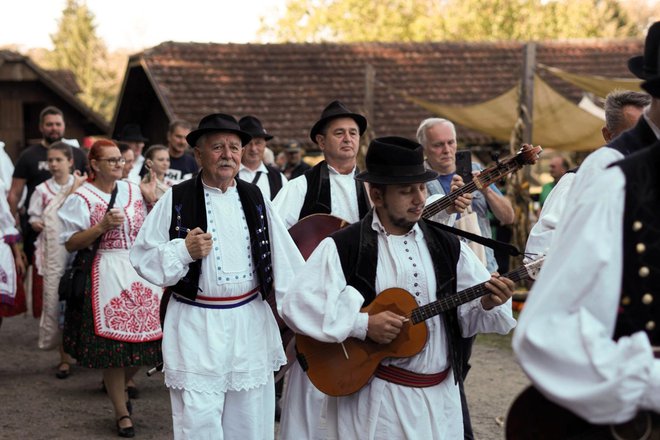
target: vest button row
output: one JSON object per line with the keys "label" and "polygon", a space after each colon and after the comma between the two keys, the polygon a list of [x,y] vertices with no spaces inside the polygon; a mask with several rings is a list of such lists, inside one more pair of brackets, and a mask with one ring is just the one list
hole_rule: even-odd
{"label": "vest button row", "polygon": [[637,243],[636,248],[636,252],[639,254],[641,254],[645,252],[646,248],[644,243]]}
{"label": "vest button row", "polygon": [[645,327],[647,331],[651,331],[655,329],[655,322],[653,321],[648,321],[645,326]]}
{"label": "vest button row", "polygon": [[636,232],[637,232],[642,229],[643,225],[641,221],[634,221],[632,227],[633,231]]}
{"label": "vest button row", "polygon": [[648,293],[647,293],[643,295],[642,299],[642,303],[646,305],[650,305],[653,301],[654,299],[652,294]]}
{"label": "vest button row", "polygon": [[645,278],[650,274],[650,270],[648,267],[644,266],[642,266],[639,270],[639,276],[643,278]]}

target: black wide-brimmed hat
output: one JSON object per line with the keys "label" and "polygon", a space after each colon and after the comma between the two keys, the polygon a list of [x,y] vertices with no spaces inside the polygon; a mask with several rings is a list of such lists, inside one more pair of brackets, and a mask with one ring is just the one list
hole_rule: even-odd
{"label": "black wide-brimmed hat", "polygon": [[205,134],[213,132],[228,132],[238,135],[243,146],[247,145],[251,141],[252,137],[250,134],[242,130],[239,124],[233,116],[220,113],[217,113],[208,115],[201,119],[197,129],[189,133],[186,137],[186,139],[190,146],[195,147],[198,139]]}
{"label": "black wide-brimmed hat", "polygon": [[116,140],[120,141],[129,142],[147,142],[149,139],[143,136],[141,130],[140,125],[136,123],[128,123],[123,126],[120,132],[116,135]]}
{"label": "black wide-brimmed hat", "polygon": [[628,64],[629,70],[638,78],[646,80],[641,86],[650,94],[656,97],[660,97],[660,75],[659,71],[660,37],[660,22],[655,22],[649,29],[645,40],[644,55],[636,56],[629,59]]}
{"label": "black wide-brimmed hat", "polygon": [[253,116],[243,116],[239,121],[239,125],[241,129],[251,135],[253,139],[256,138],[263,138],[267,141],[271,140],[273,136],[269,134],[263,127],[261,121],[257,118]]}
{"label": "black wide-brimmed hat", "polygon": [[316,136],[328,122],[334,119],[344,117],[352,118],[358,125],[360,135],[362,135],[366,129],[367,125],[367,121],[364,116],[350,111],[344,104],[337,100],[335,100],[328,105],[323,111],[319,120],[315,123],[310,132],[310,137],[313,142],[317,144]]}
{"label": "black wide-brimmed hat", "polygon": [[426,182],[437,178],[438,173],[434,171],[425,169],[423,147],[416,142],[405,138],[393,136],[373,139],[369,145],[365,160],[366,164],[366,171],[362,172],[355,176],[357,180],[380,184],[406,184]]}

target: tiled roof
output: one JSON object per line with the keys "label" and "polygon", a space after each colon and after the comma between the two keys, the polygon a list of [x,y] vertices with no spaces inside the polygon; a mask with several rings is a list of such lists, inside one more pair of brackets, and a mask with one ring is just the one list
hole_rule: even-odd
{"label": "tiled roof", "polygon": [[[274,142],[281,143],[295,140],[309,145],[309,130],[327,103],[338,98],[354,111],[365,112],[365,66],[370,63],[375,69],[374,113],[368,122],[378,136],[393,134],[414,137],[416,128],[421,120],[432,115],[425,110],[401,98],[397,91],[402,91],[429,101],[457,105],[473,104],[495,97],[513,86],[521,75],[523,43],[514,42],[492,43],[370,43],[348,44],[211,44],[166,42],[132,57],[131,61],[145,65],[171,117],[185,119],[195,124],[206,114],[220,111],[239,117],[250,113],[260,118],[268,131],[276,136]],[[626,67],[628,57],[642,53],[642,40],[584,40],[580,41],[546,42],[538,44],[537,62],[567,70],[573,73],[632,78]],[[581,91],[544,71],[540,71],[541,76],[560,92],[576,103],[581,96]],[[469,143],[485,143],[492,140],[487,136],[459,127],[459,138]]]}

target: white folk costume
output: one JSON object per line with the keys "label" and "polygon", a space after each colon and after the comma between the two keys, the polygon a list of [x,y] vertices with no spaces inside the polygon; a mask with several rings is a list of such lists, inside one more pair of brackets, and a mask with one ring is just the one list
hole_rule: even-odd
{"label": "white folk costume", "polygon": [[[70,174],[67,181],[64,185],[58,184],[53,177],[43,182],[36,187],[31,197],[28,209],[29,221],[31,223],[38,221],[44,221],[43,214],[49,203],[56,195],[62,191],[68,191],[73,183],[74,177]],[[43,276],[44,274],[43,266],[44,250],[43,234],[39,234],[35,243],[35,265],[38,275]]]}
{"label": "white folk costume", "polygon": [[[326,437],[326,425],[318,422],[310,415],[320,415],[323,411],[325,396],[313,386],[298,364],[294,363],[287,374],[287,382],[282,401],[282,413],[280,421],[280,434],[283,439],[297,438],[321,439]],[[313,206],[331,206],[331,214],[352,223],[359,221],[366,212],[367,203],[361,204],[357,195],[358,189],[363,187],[363,183],[355,180],[356,169],[346,175],[341,174],[328,164],[327,168],[330,186],[330,202],[322,201]],[[302,211],[306,209],[308,186],[307,174],[320,168],[320,174],[324,173],[322,162],[304,175],[290,181],[285,186],[279,193],[273,202],[275,208],[289,228],[298,221],[300,217],[304,217]],[[456,218],[455,214],[450,215],[443,211],[434,216],[433,219],[451,225]],[[426,204],[431,203],[444,196],[436,195],[428,198]],[[304,408],[304,413],[299,412],[300,408]],[[324,192],[313,189],[321,194]],[[305,413],[305,417],[300,416]]]}
{"label": "white folk costume", "polygon": [[[273,375],[286,361],[278,326],[269,304],[261,298],[266,294],[275,294],[278,300],[304,262],[282,222],[255,186],[237,179],[225,192],[202,183],[203,171],[198,177],[176,185],[159,200],[148,217],[131,252],[131,262],[142,276],[161,286],[172,286],[173,295],[169,302],[164,327],[163,350],[165,382],[170,391],[175,439],[192,438],[228,438],[255,439],[273,438],[275,405]],[[214,244],[208,256],[193,263],[184,241],[186,233],[198,226],[212,235]]]}
{"label": "white folk costume", "polygon": [[[13,306],[16,299],[17,289],[17,278],[14,257],[12,249],[10,245],[16,243],[20,240],[20,235],[15,225],[15,221],[11,213],[9,206],[5,197],[0,197],[0,301],[0,305]],[[4,194],[4,185],[0,180],[0,194]]]}
{"label": "white folk costume", "polygon": [[65,201],[74,179],[71,175],[67,183],[61,187],[52,178],[37,186],[31,199],[29,213],[31,222],[35,220],[42,220],[44,228],[38,236],[35,246],[35,264],[43,278],[43,304],[39,327],[38,348],[46,350],[56,348],[61,342],[60,305],[58,291],[59,281],[66,267],[71,260],[71,256],[60,241],[62,225],[57,212]]}
{"label": "white folk costume", "polygon": [[[450,370],[449,376],[437,385],[425,388],[412,388],[395,384],[376,378],[358,392],[350,396],[337,398],[326,397],[327,409],[309,423],[327,423],[329,438],[352,439],[411,438],[457,439],[463,437],[462,413],[458,387]],[[301,274],[307,274],[297,278],[281,304],[281,315],[294,330],[325,342],[340,342],[349,337],[366,338],[368,315],[359,311],[366,299],[357,289],[347,284],[334,238],[328,238],[323,241],[308,260]],[[386,234],[375,211],[373,217],[367,216],[359,226],[371,228],[377,236],[377,265],[374,291],[379,292],[391,287],[403,288],[412,293],[420,306],[436,299],[436,279],[434,266],[424,233],[417,223],[410,232],[402,236]],[[411,358],[386,360],[382,363],[419,373],[437,373],[450,367],[448,341],[443,317],[437,316],[425,322],[429,328],[429,339],[423,351]],[[472,336],[478,332],[495,332],[505,334],[516,325],[512,317],[510,302],[486,312],[478,299],[460,306],[457,313],[462,337]],[[457,266],[457,287],[459,291],[490,279],[490,275],[467,245],[461,243]],[[306,438],[307,433],[291,430],[284,439]],[[293,414],[305,414],[304,408],[290,408]]]}
{"label": "white folk costume", "polygon": [[[570,216],[564,217],[557,230],[552,249],[526,303],[513,342],[514,350],[523,368],[539,389],[558,403],[593,423],[616,423],[628,421],[640,408],[660,412],[660,361],[654,358],[651,339],[658,345],[655,318],[657,314],[657,287],[645,287],[638,297],[626,285],[626,277],[657,286],[658,260],[654,258],[658,249],[657,202],[659,147],[655,145],[655,174],[637,173],[656,189],[654,204],[642,204],[639,212],[646,213],[651,222],[627,222],[626,216],[632,212],[627,199],[632,192],[648,198],[650,192],[643,187],[633,186],[619,166],[613,166],[597,175],[574,202],[575,207]],[[623,314],[628,307],[634,307],[642,325],[636,331],[614,340]],[[625,268],[626,256],[648,260],[645,266],[631,270]],[[645,234],[647,239],[634,238],[631,234]]]}
{"label": "white folk costume", "polygon": [[[114,228],[103,234],[98,251],[92,265],[91,277],[82,312],[82,328],[79,341],[69,341],[76,345],[75,353],[69,352],[83,365],[93,368],[120,367],[146,365],[160,359],[160,352],[156,349],[162,334],[159,318],[159,307],[163,289],[140,277],[129,262],[128,254],[148,212],[138,185],[121,180],[116,182],[117,196],[113,207],[119,209],[126,218],[120,227]],[[86,182],[67,198],[58,213],[64,227],[60,236],[61,242],[66,242],[74,233],[88,229],[101,221],[106,213],[111,196]],[[105,342],[119,348],[117,357],[104,360],[102,356],[87,355],[89,343],[99,347]],[[67,345],[67,327],[70,323],[65,323],[65,349]],[[139,351],[146,346],[149,353],[140,355]]]}
{"label": "white folk costume", "polygon": [[284,174],[278,171],[273,167],[268,167],[262,161],[256,170],[252,170],[241,164],[238,177],[243,180],[257,185],[262,192],[265,198],[272,201],[276,195],[272,195],[271,186],[272,179],[279,180],[279,189],[283,188],[288,181]]}

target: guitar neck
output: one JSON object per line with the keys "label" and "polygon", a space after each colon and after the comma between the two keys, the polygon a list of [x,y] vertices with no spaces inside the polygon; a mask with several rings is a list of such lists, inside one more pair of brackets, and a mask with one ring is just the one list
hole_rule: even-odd
{"label": "guitar neck", "polygon": [[459,188],[436,201],[431,203],[424,208],[422,215],[423,218],[429,218],[446,209],[452,206],[457,198],[465,194],[472,193],[493,183],[505,176],[521,168],[521,166],[515,158],[498,164],[482,172],[471,181]]}
{"label": "guitar neck", "polygon": [[[474,286],[452,295],[440,299],[415,309],[411,313],[411,319],[415,325],[448,310],[455,308],[463,304],[485,295],[490,292],[486,287],[485,282],[478,285]],[[510,279],[515,282],[521,281],[529,278],[529,274],[525,266],[521,267],[502,276]]]}

